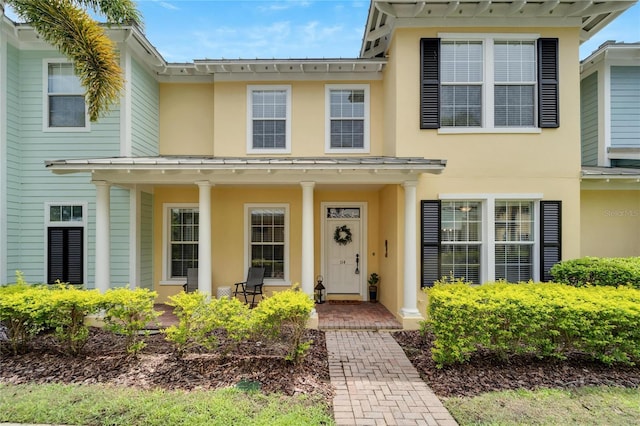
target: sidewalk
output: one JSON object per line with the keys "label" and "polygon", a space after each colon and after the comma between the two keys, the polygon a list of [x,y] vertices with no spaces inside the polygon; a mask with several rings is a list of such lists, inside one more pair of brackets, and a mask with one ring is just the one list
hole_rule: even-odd
{"label": "sidewalk", "polygon": [[326,330],[326,343],[329,356],[329,365],[331,382],[336,389],[333,405],[337,425],[437,425],[442,426],[457,425],[457,423],[433,392],[422,380],[398,344],[388,332],[333,330]]}

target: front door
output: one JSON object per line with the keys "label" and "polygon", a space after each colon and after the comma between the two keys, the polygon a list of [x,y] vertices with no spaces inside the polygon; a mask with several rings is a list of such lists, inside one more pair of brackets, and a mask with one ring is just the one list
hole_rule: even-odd
{"label": "front door", "polygon": [[357,207],[327,207],[325,211],[325,271],[324,284],[328,294],[361,294],[363,270],[361,242],[361,209]]}

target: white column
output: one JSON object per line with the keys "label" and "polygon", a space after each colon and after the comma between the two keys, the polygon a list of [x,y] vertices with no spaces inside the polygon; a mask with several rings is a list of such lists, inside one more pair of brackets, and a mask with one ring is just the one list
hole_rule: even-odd
{"label": "white column", "polygon": [[314,192],[315,182],[301,182],[302,190],[302,254],[301,281],[302,290],[311,297],[313,297],[315,276],[314,275]]}
{"label": "white column", "polygon": [[403,183],[405,204],[404,233],[404,268],[403,299],[403,304],[400,312],[403,317],[421,317],[417,307],[417,238],[416,193],[417,181],[408,181]]}
{"label": "white column", "polygon": [[212,247],[211,234],[211,190],[212,184],[208,181],[200,181],[196,182],[199,188],[199,228],[198,259],[198,290],[209,298],[211,297],[212,288],[211,277],[212,273],[211,262]]}
{"label": "white column", "polygon": [[96,187],[96,231],[95,264],[95,288],[102,293],[106,292],[110,287],[110,183],[103,181],[92,181]]}

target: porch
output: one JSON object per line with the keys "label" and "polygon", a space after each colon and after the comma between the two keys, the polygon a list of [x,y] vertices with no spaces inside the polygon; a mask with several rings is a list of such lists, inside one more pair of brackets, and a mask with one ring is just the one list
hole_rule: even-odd
{"label": "porch", "polygon": [[[388,310],[380,303],[363,302],[355,301],[338,301],[316,305],[316,311],[318,316],[319,324],[318,328],[322,330],[337,330],[341,329],[358,330],[392,330],[402,329],[402,326]],[[156,304],[155,309],[163,313],[158,318],[158,328],[164,328],[173,325],[177,323],[177,319],[170,306],[163,304]]]}

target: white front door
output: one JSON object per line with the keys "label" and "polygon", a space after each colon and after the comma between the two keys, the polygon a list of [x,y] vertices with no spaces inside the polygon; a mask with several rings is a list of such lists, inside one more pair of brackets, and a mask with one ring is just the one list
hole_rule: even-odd
{"label": "white front door", "polygon": [[325,255],[325,271],[324,284],[328,294],[361,294],[362,284],[362,278],[365,272],[363,268],[361,244],[361,227],[360,208],[326,208],[325,213],[325,233],[324,237]]}

